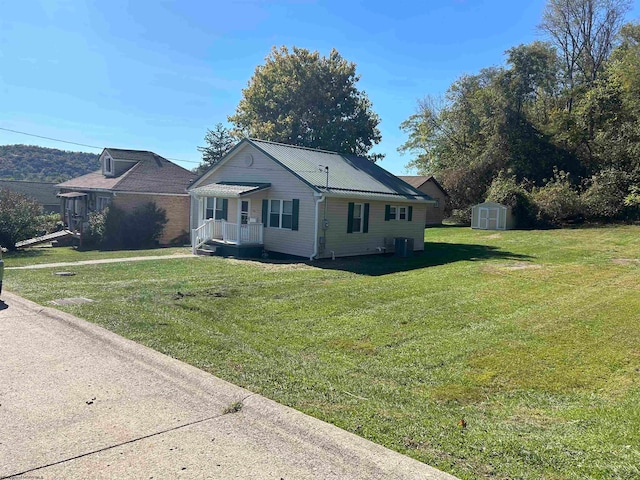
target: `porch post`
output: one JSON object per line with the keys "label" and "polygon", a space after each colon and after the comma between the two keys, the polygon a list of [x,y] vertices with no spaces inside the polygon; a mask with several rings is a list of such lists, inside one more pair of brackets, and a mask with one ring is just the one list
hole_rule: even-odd
{"label": "porch post", "polygon": [[241,197],[237,197],[236,199],[237,219],[237,236],[239,246],[242,242],[241,233]]}

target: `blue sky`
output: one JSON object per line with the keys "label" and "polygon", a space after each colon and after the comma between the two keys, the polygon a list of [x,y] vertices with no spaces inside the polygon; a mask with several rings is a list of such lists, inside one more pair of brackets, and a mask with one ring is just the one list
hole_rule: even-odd
{"label": "blue sky", "polygon": [[[382,142],[373,150],[387,155],[380,165],[394,173],[405,174],[409,156],[401,156],[396,150],[406,139],[398,125],[415,111],[417,98],[441,94],[463,73],[477,73],[481,68],[503,64],[505,49],[541,38],[536,30],[546,0],[482,0],[366,1],[166,0],[106,1],[56,0],[0,1],[0,127],[89,145],[151,150],[168,158],[197,162],[179,164],[192,169],[201,159],[196,147],[202,144],[206,130],[232,114],[256,66],[263,63],[272,46],[297,46],[327,54],[334,47],[348,60],[356,63],[361,79],[358,87],[366,92],[381,120]],[[96,149],[77,147],[0,130],[0,144],[21,143],[100,153]],[[637,3],[628,20],[638,20],[640,13]]]}

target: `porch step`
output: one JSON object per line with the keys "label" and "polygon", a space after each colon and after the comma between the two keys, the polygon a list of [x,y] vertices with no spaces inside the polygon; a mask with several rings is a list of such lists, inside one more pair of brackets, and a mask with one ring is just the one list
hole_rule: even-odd
{"label": "porch step", "polygon": [[196,250],[196,255],[209,256],[213,256],[217,254],[217,247],[206,244]]}

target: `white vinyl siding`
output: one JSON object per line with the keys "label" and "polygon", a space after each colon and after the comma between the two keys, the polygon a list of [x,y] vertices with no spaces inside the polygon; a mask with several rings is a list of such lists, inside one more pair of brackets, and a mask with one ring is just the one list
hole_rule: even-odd
{"label": "white vinyl siding", "polygon": [[[264,246],[265,250],[295,255],[308,258],[314,251],[315,198],[310,187],[251,145],[247,145],[235,152],[216,170],[199,182],[198,186],[221,182],[236,182],[240,181],[272,184],[269,189],[239,198],[230,198],[228,204],[228,221],[236,222],[239,203],[244,199],[250,199],[249,219],[255,219],[258,223],[262,223],[262,199],[286,200],[288,203],[294,199],[299,199],[298,231],[287,228],[268,228],[269,218],[264,230]],[[285,224],[291,223],[291,203],[289,203],[279,220]],[[253,157],[252,165],[246,166],[245,159],[249,152]]]}
{"label": "white vinyl siding", "polygon": [[[327,211],[329,226],[326,232],[326,240],[324,248],[320,253],[318,257],[329,258],[334,254],[338,256],[359,255],[381,253],[386,246],[392,245],[394,237],[403,237],[414,238],[414,251],[424,250],[424,223],[420,221],[385,221],[385,207],[390,202],[366,200],[369,205],[368,234],[356,235],[347,233],[347,213],[349,199],[328,198]],[[426,215],[427,204],[417,203],[403,205],[395,205],[403,207],[413,206],[413,219],[422,218]]]}

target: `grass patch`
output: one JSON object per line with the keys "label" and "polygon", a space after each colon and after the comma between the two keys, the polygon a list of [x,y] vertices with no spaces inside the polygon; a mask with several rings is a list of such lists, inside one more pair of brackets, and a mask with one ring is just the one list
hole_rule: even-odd
{"label": "grass patch", "polygon": [[140,250],[122,250],[112,251],[90,250],[79,250],[73,247],[33,247],[10,252],[3,254],[3,258],[6,267],[19,267],[33,265],[53,263],[73,262],[102,259],[121,258],[128,258],[142,256],[154,256],[171,255],[181,253],[187,254],[191,252],[190,248],[180,247],[174,247]]}
{"label": "grass patch", "polygon": [[314,263],[239,261],[210,257],[74,267],[75,277],[57,277],[49,271],[6,271],[6,287],[42,304],[54,298],[87,297],[95,303],[60,308],[244,387],[464,478],[636,478],[640,476],[640,287],[640,226],[616,226],[566,230],[486,232],[454,227],[426,229],[426,254],[413,258],[374,257],[321,261]]}

